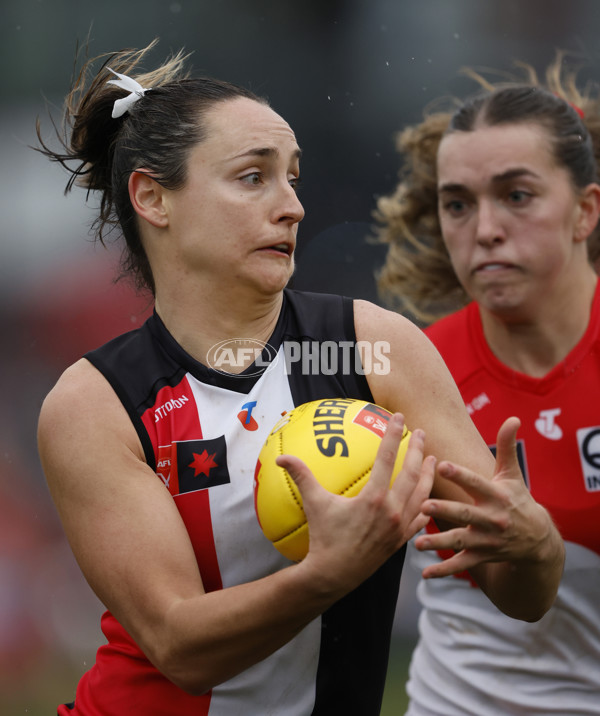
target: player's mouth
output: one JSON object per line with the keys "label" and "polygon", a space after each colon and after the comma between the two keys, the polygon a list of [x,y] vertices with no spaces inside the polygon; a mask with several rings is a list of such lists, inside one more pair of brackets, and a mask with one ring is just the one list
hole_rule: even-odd
{"label": "player's mouth", "polygon": [[293,254],[294,248],[293,244],[290,242],[279,242],[262,248],[261,251],[265,251],[272,252],[290,257]]}
{"label": "player's mouth", "polygon": [[500,262],[485,262],[477,265],[474,270],[474,273],[493,273],[516,268],[513,264]]}

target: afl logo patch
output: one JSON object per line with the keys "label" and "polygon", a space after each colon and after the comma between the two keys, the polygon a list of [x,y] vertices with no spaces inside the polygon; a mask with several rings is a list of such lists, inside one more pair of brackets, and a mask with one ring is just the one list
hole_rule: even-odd
{"label": "afl logo patch", "polygon": [[577,437],[585,487],[588,492],[600,492],[600,426],[587,428],[581,428],[577,430]]}

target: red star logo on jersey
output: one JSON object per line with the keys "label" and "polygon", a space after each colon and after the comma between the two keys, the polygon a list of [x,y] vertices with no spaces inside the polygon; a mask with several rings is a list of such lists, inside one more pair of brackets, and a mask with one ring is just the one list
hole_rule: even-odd
{"label": "red star logo on jersey", "polygon": [[214,460],[216,453],[209,455],[206,449],[200,454],[193,452],[193,461],[187,466],[194,469],[194,477],[204,473],[208,478],[210,470],[218,465]]}
{"label": "red star logo on jersey", "polygon": [[171,468],[168,488],[174,495],[212,488],[231,483],[228,467],[226,442],[224,435],[209,439],[195,439],[178,441],[173,444],[175,454],[171,458]]}

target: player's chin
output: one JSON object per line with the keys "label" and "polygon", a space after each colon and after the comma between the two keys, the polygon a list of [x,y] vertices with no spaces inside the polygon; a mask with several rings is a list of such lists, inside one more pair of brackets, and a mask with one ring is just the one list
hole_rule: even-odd
{"label": "player's chin", "polygon": [[280,260],[273,261],[272,265],[262,268],[260,284],[262,289],[267,293],[276,293],[282,291],[288,284],[295,270],[295,264],[293,255],[289,257],[284,257]]}

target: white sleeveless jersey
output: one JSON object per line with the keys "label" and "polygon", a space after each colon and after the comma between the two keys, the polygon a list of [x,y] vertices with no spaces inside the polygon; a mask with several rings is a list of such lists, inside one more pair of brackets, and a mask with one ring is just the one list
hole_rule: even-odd
{"label": "white sleeveless jersey", "polygon": [[[522,716],[530,715],[590,716],[600,712],[600,556],[590,549],[573,543],[566,543],[567,555],[564,574],[555,604],[539,622],[529,623],[507,617],[492,605],[484,594],[466,579],[456,578],[421,580],[418,586],[418,595],[423,608],[419,620],[420,639],[412,659],[407,690],[411,699],[408,716]],[[439,557],[434,554],[418,552],[411,544],[408,552],[411,562],[420,570]]]}

